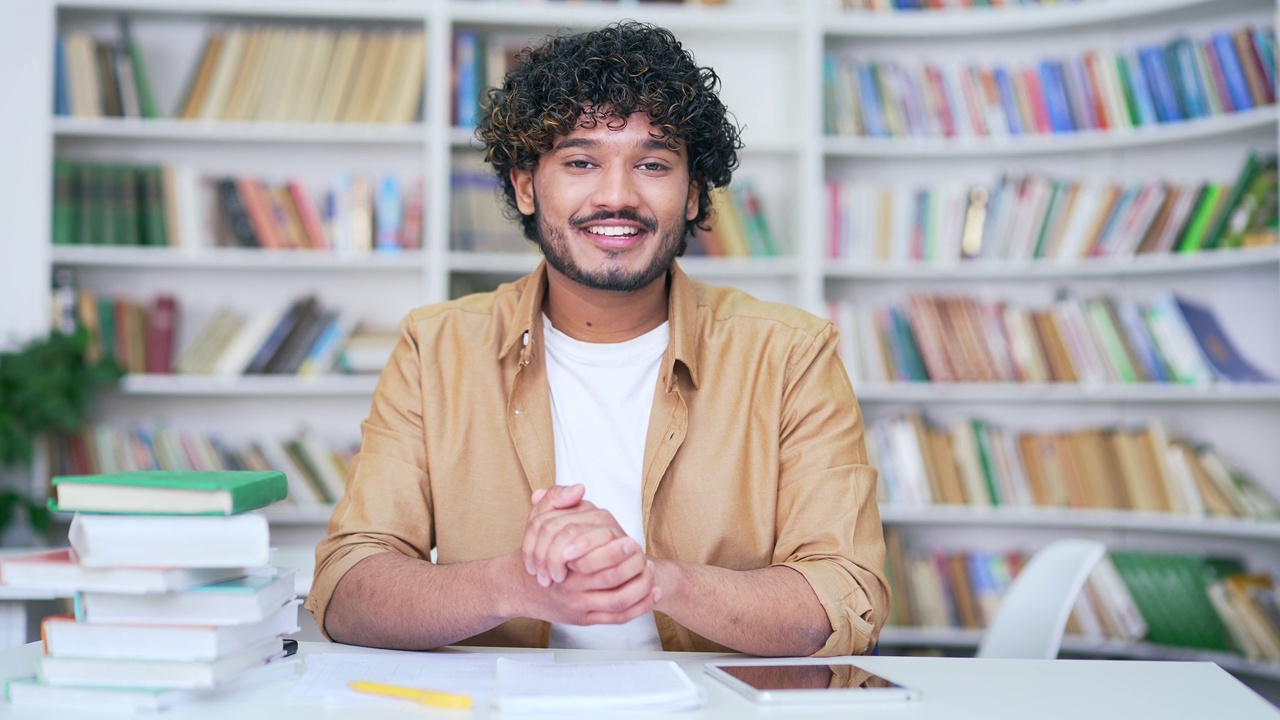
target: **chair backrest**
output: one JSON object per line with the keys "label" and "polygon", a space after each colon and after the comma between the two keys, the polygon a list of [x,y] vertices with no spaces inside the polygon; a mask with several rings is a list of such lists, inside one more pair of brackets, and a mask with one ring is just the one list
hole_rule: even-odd
{"label": "chair backrest", "polygon": [[1053,659],[1057,656],[1066,624],[1075,601],[1091,570],[1105,554],[1106,546],[1102,542],[1083,539],[1063,539],[1052,542],[1036,552],[1008,588],[990,625],[985,632],[976,654],[979,658]]}

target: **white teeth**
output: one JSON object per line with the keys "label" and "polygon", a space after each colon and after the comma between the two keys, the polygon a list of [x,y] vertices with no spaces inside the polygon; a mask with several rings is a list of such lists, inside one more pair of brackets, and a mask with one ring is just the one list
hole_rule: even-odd
{"label": "white teeth", "polygon": [[638,233],[637,229],[631,227],[613,226],[593,226],[586,228],[589,233],[607,236],[618,236],[633,235]]}

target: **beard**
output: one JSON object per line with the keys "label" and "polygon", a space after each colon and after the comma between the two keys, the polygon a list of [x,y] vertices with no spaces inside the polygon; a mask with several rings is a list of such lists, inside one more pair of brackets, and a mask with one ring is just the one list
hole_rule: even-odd
{"label": "beard", "polygon": [[[619,292],[634,292],[647,286],[667,273],[680,250],[685,230],[683,223],[677,223],[657,237],[658,247],[648,265],[638,270],[631,270],[616,260],[626,252],[621,250],[609,252],[605,264],[597,270],[589,271],[582,268],[573,258],[568,239],[562,229],[552,226],[541,214],[534,197],[534,213],[538,237],[537,242],[549,265],[574,282],[592,289]],[[642,217],[633,211],[624,210],[617,212],[600,212],[584,217],[570,217],[569,227],[576,228],[606,220],[617,219],[640,223],[651,233],[658,231],[658,222]]]}

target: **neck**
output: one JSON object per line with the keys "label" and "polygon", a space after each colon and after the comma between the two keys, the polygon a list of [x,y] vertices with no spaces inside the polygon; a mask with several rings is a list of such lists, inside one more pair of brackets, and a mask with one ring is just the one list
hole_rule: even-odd
{"label": "neck", "polygon": [[640,290],[625,292],[598,290],[583,286],[548,266],[548,287],[543,309],[555,328],[576,340],[597,343],[612,343],[623,342],[640,336],[661,325],[667,318],[668,306],[666,273]]}

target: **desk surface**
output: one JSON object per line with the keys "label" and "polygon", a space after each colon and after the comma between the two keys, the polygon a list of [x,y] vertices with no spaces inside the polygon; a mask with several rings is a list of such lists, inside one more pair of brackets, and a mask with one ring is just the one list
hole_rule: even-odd
{"label": "desk surface", "polygon": [[[858,659],[861,666],[920,689],[923,697],[916,703],[857,706],[858,720],[889,718],[896,720],[990,720],[1004,718],[1048,720],[1091,720],[1157,718],[1164,720],[1219,718],[1280,720],[1280,711],[1213,663],[1088,660],[1021,661],[956,658],[870,657]],[[469,714],[453,710],[434,710],[410,704],[381,711],[364,708],[330,708],[282,704],[291,684],[283,683],[211,702],[176,707],[161,716],[174,719],[315,720],[316,716],[348,718],[484,718],[498,715],[479,707]],[[674,718],[738,719],[743,717],[792,718],[847,718],[854,714],[850,706],[761,709],[702,672],[704,662],[724,656],[717,654],[556,650],[560,660],[621,659],[675,659],[707,691],[708,703],[696,711],[665,715]],[[0,651],[0,678],[32,673],[40,650],[38,643]],[[0,700],[0,718],[88,718],[84,712],[13,706]],[[383,652],[377,650],[325,643],[303,642],[300,651],[302,658],[322,652]],[[479,649],[461,648],[445,652],[471,652]]]}

